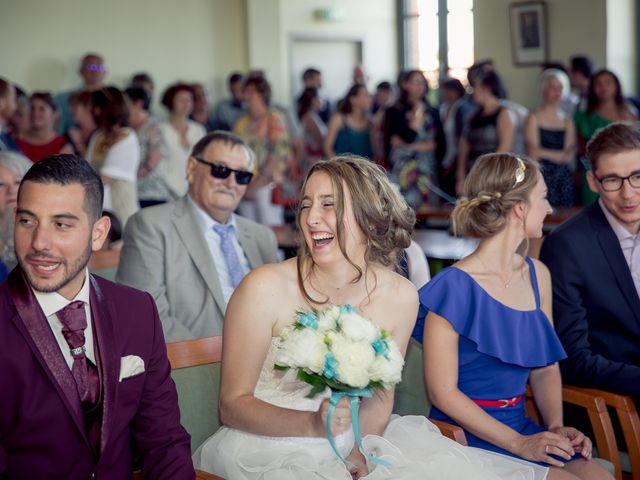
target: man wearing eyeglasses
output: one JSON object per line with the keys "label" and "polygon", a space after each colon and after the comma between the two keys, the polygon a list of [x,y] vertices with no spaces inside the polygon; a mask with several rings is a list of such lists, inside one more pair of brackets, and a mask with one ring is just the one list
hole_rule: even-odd
{"label": "man wearing eyeglasses", "polygon": [[74,125],[70,110],[69,99],[73,94],[84,90],[89,91],[96,91],[103,87],[103,82],[106,75],[106,69],[104,61],[101,55],[94,53],[88,53],[82,58],[78,72],[83,81],[83,85],[79,88],[74,89],[59,93],[55,98],[60,116],[57,129],[60,134],[65,134],[70,127]]}
{"label": "man wearing eyeglasses", "polygon": [[600,196],[594,203],[553,231],[543,243],[540,258],[550,268],[553,284],[553,311],[555,327],[569,357],[560,364],[564,383],[633,395],[637,405],[640,397],[640,128],[638,124],[615,123],[598,131],[586,147],[591,169],[588,173],[589,187]]}
{"label": "man wearing eyeglasses", "polygon": [[254,160],[253,153],[243,140],[229,132],[215,131],[204,137],[195,145],[187,163],[188,194],[175,201],[141,210],[128,220],[124,234],[124,241],[116,281],[150,292],[157,304],[167,342],[221,335],[224,315],[229,298],[246,273],[260,264],[277,262],[277,242],[272,230],[234,213],[253,176]]}

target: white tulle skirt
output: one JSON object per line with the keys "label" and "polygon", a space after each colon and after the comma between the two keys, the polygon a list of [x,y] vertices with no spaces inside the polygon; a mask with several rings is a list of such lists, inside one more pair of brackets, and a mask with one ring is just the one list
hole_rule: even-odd
{"label": "white tulle skirt", "polygon": [[[389,462],[389,467],[372,463],[368,465],[370,473],[364,478],[373,480],[545,480],[549,469],[528,462],[479,449],[463,446],[441,435],[438,429],[423,416],[409,416],[401,417],[393,415],[382,437],[370,435],[362,439],[366,452]],[[318,438],[276,438],[259,436],[228,428],[223,426],[218,432],[207,440],[195,453],[193,457],[195,467],[221,476],[227,480],[299,480],[304,479],[351,480],[351,476],[346,466],[334,453],[326,439]],[[352,431],[336,437],[336,446],[343,456],[348,456],[353,444]]]}

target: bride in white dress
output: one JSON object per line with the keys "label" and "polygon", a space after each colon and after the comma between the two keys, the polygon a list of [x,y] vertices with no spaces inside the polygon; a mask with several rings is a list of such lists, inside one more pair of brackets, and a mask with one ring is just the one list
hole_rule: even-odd
{"label": "bride in white dress", "polygon": [[228,480],[366,479],[370,480],[411,479],[474,479],[541,480],[547,477],[547,469],[527,462],[460,445],[444,437],[426,418],[415,416],[402,417],[392,416],[393,390],[377,390],[372,397],[360,399],[359,421],[365,451],[385,461],[387,466],[367,461],[355,444],[347,399],[341,400],[330,419],[337,449],[351,464],[340,461],[331,448],[325,428],[330,391],[308,400],[310,386],[296,379],[294,369],[284,373],[273,369],[278,337],[282,329],[296,320],[295,312],[326,308],[331,305],[350,304],[362,315],[389,332],[404,354],[417,316],[418,300],[415,286],[392,270],[397,251],[409,245],[415,216],[383,172],[370,161],[354,157],[337,157],[329,161],[316,163],[307,176],[299,209],[298,225],[304,237],[299,257],[277,264],[266,265],[252,271],[237,288],[230,301],[225,318],[221,382],[220,413],[224,426],[194,453],[194,467],[219,475]]}

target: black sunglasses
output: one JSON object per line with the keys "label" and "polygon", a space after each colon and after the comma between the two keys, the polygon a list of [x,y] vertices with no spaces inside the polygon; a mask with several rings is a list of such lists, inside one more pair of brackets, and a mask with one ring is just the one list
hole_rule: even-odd
{"label": "black sunglasses", "polygon": [[235,173],[235,180],[237,184],[241,185],[245,185],[249,184],[253,176],[252,172],[244,170],[239,170],[233,169],[224,165],[213,163],[208,162],[202,159],[197,157],[192,157],[197,161],[206,165],[210,166],[211,170],[211,176],[220,179],[225,179],[229,177],[232,172]]}

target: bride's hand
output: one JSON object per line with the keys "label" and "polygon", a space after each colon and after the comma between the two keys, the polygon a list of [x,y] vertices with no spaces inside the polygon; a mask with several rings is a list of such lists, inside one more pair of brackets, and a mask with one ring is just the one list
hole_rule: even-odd
{"label": "bride's hand", "polygon": [[[334,436],[344,432],[351,428],[351,411],[349,405],[349,398],[344,397],[336,405],[331,418],[331,432]],[[316,421],[320,423],[318,431],[324,433],[320,436],[326,435],[326,422],[327,414],[330,404],[330,399],[325,399],[322,403],[316,415]]]}
{"label": "bride's hand", "polygon": [[356,480],[367,476],[369,472],[366,465],[366,461],[364,457],[360,451],[358,451],[356,446],[352,452],[347,459],[351,463],[355,464],[355,467],[349,465],[349,471],[352,477],[352,479]]}

